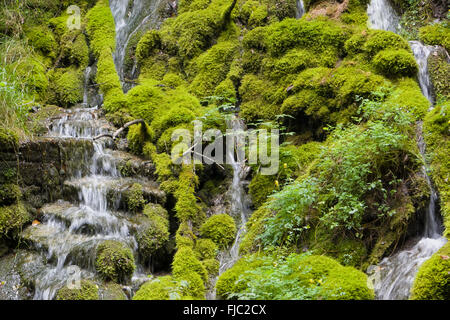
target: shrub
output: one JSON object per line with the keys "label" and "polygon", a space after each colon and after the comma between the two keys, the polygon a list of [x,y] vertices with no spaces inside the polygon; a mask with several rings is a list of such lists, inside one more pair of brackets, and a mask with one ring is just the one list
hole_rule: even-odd
{"label": "shrub", "polygon": [[97,247],[95,267],[98,273],[107,280],[111,280],[120,283],[125,283],[130,279],[135,269],[134,259],[132,251],[125,245],[117,241],[107,240],[100,243]]}
{"label": "shrub", "polygon": [[200,232],[203,237],[209,238],[215,242],[220,248],[224,248],[231,244],[234,239],[236,232],[236,226],[233,218],[226,214],[218,214],[210,217],[200,228]]}

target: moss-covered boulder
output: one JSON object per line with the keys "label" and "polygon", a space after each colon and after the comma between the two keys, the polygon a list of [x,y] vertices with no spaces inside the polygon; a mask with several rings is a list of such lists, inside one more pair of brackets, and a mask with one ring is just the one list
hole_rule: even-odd
{"label": "moss-covered boulder", "polygon": [[56,296],[56,300],[99,300],[98,287],[96,284],[89,280],[82,280],[79,288],[72,288],[64,287],[58,290]]}
{"label": "moss-covered boulder", "polygon": [[204,281],[206,281],[208,274],[205,268],[201,263],[196,257],[194,251],[189,247],[180,247],[174,257],[172,265],[172,272],[174,279],[181,281],[183,280],[187,282],[188,286],[187,287],[186,292],[190,295],[197,298],[204,298],[205,290]]}
{"label": "moss-covered boulder", "polygon": [[388,77],[408,76],[412,77],[417,73],[418,67],[414,57],[411,53],[407,51],[402,49],[398,50],[387,49],[383,50],[376,54],[372,61],[372,63],[377,71],[382,74]]}
{"label": "moss-covered boulder", "polygon": [[411,293],[411,300],[450,300],[450,241],[446,244],[428,260],[423,263],[418,272],[414,281]]}
{"label": "moss-covered boulder", "polygon": [[224,248],[231,244],[235,237],[236,231],[236,225],[234,219],[230,216],[226,214],[217,214],[219,215],[214,215],[207,219],[200,229],[200,232],[203,237],[208,238],[214,241],[220,248]]}
{"label": "moss-covered boulder", "polygon": [[97,246],[96,259],[95,266],[98,273],[105,279],[120,283],[124,283],[128,281],[135,270],[135,266],[133,254],[130,248],[118,241],[107,240],[101,243]]}

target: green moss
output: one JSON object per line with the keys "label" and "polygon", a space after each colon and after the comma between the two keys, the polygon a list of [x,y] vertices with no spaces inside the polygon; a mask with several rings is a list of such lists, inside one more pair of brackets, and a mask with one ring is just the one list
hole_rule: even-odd
{"label": "green moss", "polygon": [[78,289],[75,288],[73,289],[66,287],[59,289],[56,295],[56,300],[98,300],[99,298],[97,285],[89,280],[82,280],[81,283],[81,287]]}
{"label": "green moss", "polygon": [[140,39],[136,49],[136,57],[138,62],[142,61],[153,54],[156,50],[160,50],[161,48],[161,39],[159,34],[157,30],[150,30]]}
{"label": "green moss", "polygon": [[448,52],[450,49],[450,29],[447,24],[441,23],[436,23],[420,28],[419,33],[419,39],[426,44],[431,45],[439,45],[444,47]]}
{"label": "green moss", "polygon": [[167,211],[159,204],[147,204],[144,209],[143,214],[149,219],[146,219],[140,224],[136,238],[139,248],[139,252],[142,257],[147,260],[158,250],[162,248],[166,244],[169,239],[169,224]]}
{"label": "green moss", "polygon": [[413,76],[417,74],[418,68],[417,64],[413,55],[408,51],[402,49],[398,50],[386,49],[388,50],[383,50],[376,54],[372,61],[373,65],[378,72],[388,77],[409,76]]}
{"label": "green moss", "polygon": [[176,234],[176,242],[177,248],[188,247],[192,249],[193,247],[194,249],[194,239],[196,239],[196,237],[189,226],[186,222],[182,222],[179,227]]}
{"label": "green moss", "polygon": [[450,80],[448,76],[450,73],[450,65],[447,61],[447,57],[446,53],[440,50],[435,54],[431,54],[428,59],[428,69],[432,82],[436,98],[438,100],[442,98],[450,99]]}
{"label": "green moss", "polygon": [[145,203],[145,198],[144,200],[143,194],[142,185],[138,183],[134,183],[127,192],[126,198],[128,210],[135,212],[142,210]]}
{"label": "green moss", "polygon": [[22,202],[18,202],[18,203],[7,206],[0,207],[0,235],[4,235],[10,231],[20,229],[24,224],[28,223],[31,219],[30,215]]}
{"label": "green moss", "polygon": [[403,49],[406,50],[410,50],[408,42],[400,36],[394,33],[389,31],[379,30],[371,30],[368,35],[367,40],[363,47],[365,51],[371,56],[375,56],[379,52],[383,50],[389,49],[394,50],[399,50]]}
{"label": "green moss", "polygon": [[187,293],[190,295],[197,298],[204,298],[205,291],[204,282],[207,278],[207,272],[205,268],[195,256],[193,250],[189,247],[184,246],[179,248],[174,257],[172,265],[172,271],[173,277],[177,280],[183,280],[187,281],[188,285]]}
{"label": "green moss", "polygon": [[83,81],[83,74],[81,70],[72,68],[68,68],[66,69],[55,69],[49,72],[49,78],[50,82],[49,87],[49,101],[54,104],[58,105],[62,107],[68,107],[73,105],[82,101]]}
{"label": "green moss", "polygon": [[198,239],[195,244],[194,252],[195,252],[197,258],[200,260],[215,259],[217,255],[218,251],[218,247],[217,246],[212,240],[208,239]]}
{"label": "green moss", "polygon": [[0,146],[2,150],[6,151],[13,150],[17,149],[19,143],[19,139],[16,133],[8,129],[1,125],[0,130]]}
{"label": "green moss", "polygon": [[117,241],[108,240],[99,244],[97,248],[95,267],[98,273],[107,280],[111,280],[120,283],[127,282],[133,273],[135,269],[134,259],[132,251],[125,245]]}
{"label": "green moss", "polygon": [[404,78],[399,81],[395,89],[386,101],[388,103],[393,104],[407,111],[412,113],[418,119],[423,119],[429,109],[430,103],[423,95],[419,86],[417,82],[410,78]]}
{"label": "green moss", "polygon": [[129,129],[127,136],[128,146],[129,150],[133,153],[139,155],[141,154],[145,143],[151,137],[149,133],[150,131],[147,125],[139,124],[135,124],[137,125],[130,126]]}
{"label": "green moss", "polygon": [[57,50],[57,44],[55,39],[51,31],[45,27],[37,26],[29,29],[26,34],[32,45],[36,49],[40,51],[45,55],[51,58],[55,58]]}
{"label": "green moss", "polygon": [[37,56],[30,56],[26,58],[9,66],[14,69],[19,80],[23,81],[30,90],[38,94],[40,98],[44,100],[47,98],[46,95],[49,84],[49,80],[46,74],[46,68],[45,64],[42,59]]}
{"label": "green moss", "polygon": [[204,267],[206,270],[209,276],[216,275],[219,273],[220,266],[220,262],[216,259],[206,259],[201,262]]}
{"label": "green moss", "polygon": [[121,91],[121,86],[119,78],[116,71],[112,55],[112,52],[110,48],[107,48],[102,50],[99,54],[98,62],[97,67],[96,81],[99,85],[100,90],[106,95],[106,99],[108,99],[108,95],[111,90],[115,90],[120,89]]}
{"label": "green moss", "polygon": [[62,36],[61,42],[62,54],[61,59],[65,60],[67,64],[76,65],[84,69],[89,63],[89,49],[87,44],[86,37],[83,33],[78,30],[74,31],[70,31],[66,33]]}
{"label": "green moss", "polygon": [[240,245],[239,250],[241,254],[249,254],[254,252],[258,250],[261,246],[260,242],[259,237],[264,231],[265,225],[264,220],[269,217],[271,212],[263,206],[261,206],[252,214],[246,225],[247,231]]}
{"label": "green moss", "polygon": [[99,291],[99,295],[101,300],[116,301],[124,300],[128,300],[128,299],[122,288],[122,286],[113,282],[108,282],[100,286]]}
{"label": "green moss", "polygon": [[249,188],[249,193],[252,199],[252,203],[257,207],[259,207],[266,201],[268,196],[273,193],[276,188],[275,183],[275,177],[266,175],[257,174],[251,181]]}
{"label": "green moss", "polygon": [[88,13],[86,17],[87,21],[86,29],[90,39],[90,46],[96,57],[101,59],[101,54],[107,49],[114,53],[115,47],[115,26],[114,19],[109,7],[109,1],[105,0],[100,0]]}
{"label": "green moss", "polygon": [[411,300],[450,300],[450,243],[448,243],[421,265],[414,282],[411,294]]}
{"label": "green moss", "polygon": [[208,219],[205,222],[201,227],[200,230],[201,235],[214,241],[220,248],[224,248],[231,244],[234,239],[236,232],[236,225],[233,218],[226,214],[218,214],[212,216]]}
{"label": "green moss", "polygon": [[20,199],[22,195],[21,191],[18,185],[14,184],[1,184],[0,187],[0,206],[5,206],[13,204],[18,202]]}
{"label": "green moss", "polygon": [[133,300],[173,300],[182,298],[183,296],[182,290],[180,290],[180,286],[178,282],[174,280],[172,276],[162,276],[148,281],[142,285],[133,297]]}

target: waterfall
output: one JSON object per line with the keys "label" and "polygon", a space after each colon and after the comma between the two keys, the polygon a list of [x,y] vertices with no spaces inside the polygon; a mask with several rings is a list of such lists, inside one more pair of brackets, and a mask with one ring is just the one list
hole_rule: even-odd
{"label": "waterfall", "polygon": [[367,12],[369,19],[369,26],[374,29],[379,29],[388,31],[397,32],[399,25],[399,18],[390,4],[387,0],[371,0],[371,1],[368,7]]}
{"label": "waterfall", "polygon": [[432,106],[434,102],[433,95],[433,86],[429,75],[428,68],[428,59],[430,55],[434,48],[430,46],[427,46],[418,41],[409,41],[410,45],[414,55],[419,67],[418,76],[419,83],[423,94],[430,102]]}
{"label": "waterfall", "polygon": [[[157,27],[160,22],[158,10],[162,1],[163,0],[136,0],[132,1],[128,0],[110,0],[110,8],[114,17],[116,33],[116,50],[114,54],[114,60],[117,72],[118,73],[124,89],[126,92],[131,86],[125,82],[127,76],[126,73],[125,59],[130,40],[135,36],[137,32],[152,28]],[[129,76],[136,76],[136,72],[134,69]]]}
{"label": "waterfall", "polygon": [[[228,192],[231,204],[230,214],[240,220],[239,227],[236,234],[235,240],[230,248],[224,251],[219,254],[219,276],[234,265],[240,257],[239,254],[239,247],[246,230],[246,226],[247,220],[251,213],[250,206],[250,201],[247,197],[244,187],[243,181],[251,168],[245,165],[245,152],[243,148],[236,148],[236,158],[235,155],[235,148],[227,147],[227,161],[231,166],[233,170],[233,178]],[[234,116],[228,123],[228,127],[232,129],[236,145],[243,145],[245,142],[244,132],[245,126],[243,121],[236,116]],[[216,298],[214,289],[206,295],[208,299],[214,299]],[[212,286],[214,286],[218,278],[217,276],[213,281]]]}
{"label": "waterfall", "polygon": [[297,0],[296,3],[296,13],[295,15],[296,19],[300,19],[305,13],[306,12],[303,1],[301,0]]}
{"label": "waterfall", "polygon": [[82,104],[86,107],[90,106],[89,105],[89,82],[92,68],[89,66],[85,69],[84,76],[83,95],[83,102]]}
{"label": "waterfall", "polygon": [[[446,239],[441,236],[442,232],[442,228],[436,208],[436,203],[438,200],[438,196],[430,178],[427,173],[426,148],[422,133],[422,125],[421,121],[418,125],[417,136],[419,150],[424,163],[423,170],[423,174],[428,184],[430,195],[429,204],[425,211],[425,222],[423,234],[415,243],[408,246],[390,257],[384,258],[379,265],[379,269],[378,279],[375,284],[374,288],[378,299],[389,300],[393,300],[408,299],[417,272],[421,264],[427,260],[446,243]],[[371,27],[375,29],[380,29],[388,31],[397,32],[399,28],[399,19],[387,0],[371,0],[367,11]],[[417,41],[409,41],[410,45],[418,65],[419,69],[417,77],[423,94],[430,102],[430,109],[433,105],[433,98],[432,94],[433,88],[429,77],[427,60],[433,48],[425,45]]]}

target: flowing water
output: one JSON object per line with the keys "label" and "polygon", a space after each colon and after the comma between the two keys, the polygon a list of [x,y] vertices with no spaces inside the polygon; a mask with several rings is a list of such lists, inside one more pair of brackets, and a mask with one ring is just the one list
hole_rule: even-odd
{"label": "flowing water", "polygon": [[[393,255],[389,257],[384,258],[379,265],[379,276],[374,288],[377,295],[378,299],[389,300],[393,300],[408,299],[417,272],[421,264],[427,260],[446,243],[446,239],[442,235],[442,226],[436,206],[438,200],[438,196],[430,178],[427,173],[426,160],[426,146],[422,134],[422,123],[419,123],[417,133],[418,146],[424,162],[423,173],[429,186],[430,196],[429,203],[425,213],[425,222],[422,236],[416,242]],[[399,19],[391,6],[387,0],[372,0],[369,5],[367,11],[371,27],[375,29],[380,29],[395,32],[399,31]],[[430,108],[433,108],[433,87],[429,77],[427,60],[433,48],[425,45],[417,41],[410,41],[410,45],[419,67],[419,71],[417,76],[423,94],[430,102]]]}
{"label": "flowing water", "polygon": [[[115,65],[124,89],[126,91],[131,88],[131,84],[125,81],[127,76],[126,73],[125,58],[129,44],[132,39],[138,32],[148,30],[146,29],[157,27],[160,21],[158,10],[163,0],[110,0],[110,8],[115,20],[116,34],[116,51],[114,54]],[[130,77],[136,76],[136,65],[133,65],[131,72]]]}
{"label": "flowing water", "polygon": [[305,13],[306,12],[303,1],[301,0],[297,0],[296,3],[296,16],[295,14],[296,19],[300,19]]}
{"label": "flowing water", "polygon": [[[233,178],[228,193],[231,205],[230,214],[239,221],[235,240],[229,249],[222,251],[219,255],[219,276],[234,265],[239,258],[239,247],[246,230],[246,222],[251,213],[250,206],[250,201],[244,189],[244,181],[250,169],[245,163],[245,149],[236,147],[245,143],[244,131],[245,127],[244,123],[239,117],[234,117],[228,122],[228,126],[233,132],[235,138],[236,148],[227,147],[227,163],[230,164],[233,170]],[[207,294],[207,298],[212,300],[216,298],[214,286],[218,278],[217,276],[213,281],[212,285],[213,289]]]}
{"label": "flowing water", "polygon": [[[104,140],[91,141],[93,137],[111,130],[107,122],[99,117],[99,111],[95,108],[80,108],[71,110],[66,110],[61,118],[54,121],[50,127],[49,136],[53,139],[85,139],[92,142],[92,149],[86,151],[86,155],[80,160],[88,170],[78,170],[71,179],[65,182],[65,187],[71,187],[76,190],[75,201],[66,201],[60,200],[54,203],[45,205],[42,209],[43,218],[41,224],[28,227],[22,232],[21,237],[41,253],[48,262],[45,267],[36,277],[34,299],[45,300],[54,298],[56,291],[69,283],[73,279],[97,279],[95,268],[96,245],[105,240],[115,240],[124,243],[134,251],[136,257],[137,243],[130,229],[135,227],[125,212],[119,212],[120,204],[120,197],[115,201],[108,200],[108,191],[124,189],[123,185],[130,185],[129,181],[121,176],[117,166],[117,158],[111,148],[111,140]],[[139,282],[144,275],[136,272],[133,279]],[[144,268],[138,265],[138,271]]]}
{"label": "flowing water", "polygon": [[390,4],[388,0],[371,0],[368,7],[367,12],[369,19],[369,26],[373,29],[377,29],[395,32],[399,29],[399,18],[394,10]]}

